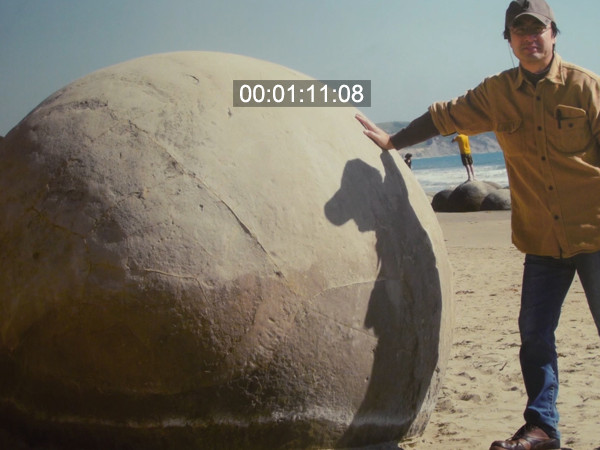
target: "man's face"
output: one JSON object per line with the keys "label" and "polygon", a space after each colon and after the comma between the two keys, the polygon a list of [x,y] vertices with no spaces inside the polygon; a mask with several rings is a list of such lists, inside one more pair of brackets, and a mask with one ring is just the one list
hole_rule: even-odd
{"label": "man's face", "polygon": [[552,31],[550,26],[545,26],[539,21],[533,17],[526,15],[516,20],[510,28],[510,45],[515,55],[519,60],[524,68],[531,72],[539,72],[545,69],[551,62],[553,55],[553,50],[556,39]]}

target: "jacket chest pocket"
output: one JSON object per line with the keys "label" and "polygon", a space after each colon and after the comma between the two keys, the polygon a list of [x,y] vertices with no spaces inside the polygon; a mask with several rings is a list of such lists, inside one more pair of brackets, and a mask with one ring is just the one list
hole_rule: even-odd
{"label": "jacket chest pocket", "polygon": [[557,140],[556,145],[558,150],[567,153],[573,153],[580,152],[586,149],[590,143],[592,136],[587,117],[586,111],[580,108],[563,105],[558,105],[555,112]]}

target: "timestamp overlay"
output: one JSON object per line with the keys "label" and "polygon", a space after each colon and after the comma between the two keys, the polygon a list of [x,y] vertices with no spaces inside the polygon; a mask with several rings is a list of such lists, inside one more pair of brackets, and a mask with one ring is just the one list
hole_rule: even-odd
{"label": "timestamp overlay", "polygon": [[371,80],[233,80],[233,107],[239,107],[371,107]]}

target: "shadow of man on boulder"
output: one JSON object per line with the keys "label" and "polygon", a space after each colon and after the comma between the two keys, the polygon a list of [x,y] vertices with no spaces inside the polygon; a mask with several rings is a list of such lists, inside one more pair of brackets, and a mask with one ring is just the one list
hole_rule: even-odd
{"label": "shadow of man on boulder", "polygon": [[375,338],[372,370],[364,396],[351,423],[336,446],[343,448],[397,441],[422,432],[429,418],[429,412],[420,413],[427,398],[437,364],[441,311],[441,290],[436,264],[436,258],[429,238],[409,200],[405,182],[392,156],[385,152],[380,155],[385,173],[383,180],[379,170],[358,159],[346,162],[340,188],[325,206],[325,215],[331,223],[340,226],[353,219],[361,233],[375,231],[378,262],[378,274],[370,295],[364,327],[371,330]]}

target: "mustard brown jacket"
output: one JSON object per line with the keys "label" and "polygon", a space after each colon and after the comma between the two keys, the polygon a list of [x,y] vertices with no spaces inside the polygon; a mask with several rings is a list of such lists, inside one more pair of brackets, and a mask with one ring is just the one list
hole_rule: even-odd
{"label": "mustard brown jacket", "polygon": [[525,77],[520,67],[508,70],[486,79],[479,85],[462,96],[451,101],[434,103],[429,109],[435,126],[443,136],[457,132],[469,135],[493,131],[504,153],[511,192],[512,210],[512,239],[517,248],[526,253],[544,256],[569,257],[579,253],[600,251],[600,78],[591,72],[562,60],[559,55],[555,55],[548,74],[535,85]]}

